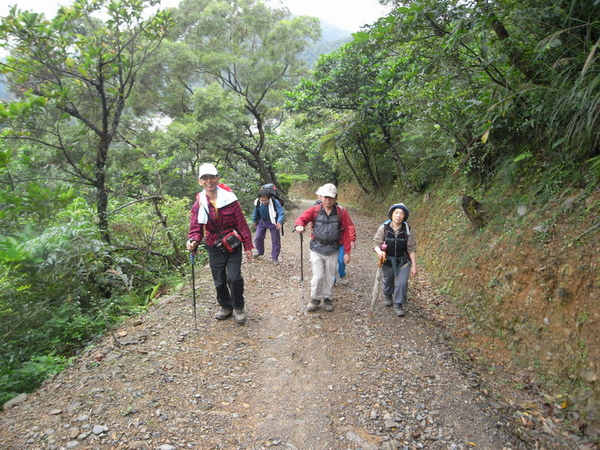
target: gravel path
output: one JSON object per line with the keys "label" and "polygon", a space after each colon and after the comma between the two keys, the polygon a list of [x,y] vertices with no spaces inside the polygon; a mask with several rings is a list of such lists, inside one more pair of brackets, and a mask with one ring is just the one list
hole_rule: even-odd
{"label": "gravel path", "polygon": [[0,448],[21,449],[111,448],[120,449],[260,449],[272,447],[291,449],[449,449],[588,448],[564,430],[542,399],[514,390],[504,382],[516,374],[484,371],[461,356],[451,306],[437,295],[423,272],[411,285],[407,316],[399,318],[379,301],[371,316],[370,306],[375,270],[375,256],[369,244],[378,222],[351,210],[358,234],[357,248],[348,269],[348,285],[336,285],[335,311],[306,313],[303,308],[310,295],[310,268],[306,238],[304,244],[304,281],[300,281],[300,240],[292,230],[293,217],[288,220],[283,241],[282,265],[274,266],[268,258],[243,264],[247,297],[248,324],[240,327],[232,320],[217,322],[212,317],[217,310],[209,269],[196,266],[198,328],[194,329],[190,289],[182,295],[164,297],[143,316],[131,320],[86,351],[74,366],[52,379],[16,407],[0,414]]}

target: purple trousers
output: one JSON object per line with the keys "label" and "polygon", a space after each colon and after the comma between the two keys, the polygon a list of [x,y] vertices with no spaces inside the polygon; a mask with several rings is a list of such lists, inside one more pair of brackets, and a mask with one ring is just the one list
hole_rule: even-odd
{"label": "purple trousers", "polygon": [[264,243],[267,229],[270,230],[271,238],[271,256],[274,261],[277,261],[281,250],[280,231],[276,229],[276,225],[270,222],[260,219],[257,225],[254,243],[257,255],[264,255]]}

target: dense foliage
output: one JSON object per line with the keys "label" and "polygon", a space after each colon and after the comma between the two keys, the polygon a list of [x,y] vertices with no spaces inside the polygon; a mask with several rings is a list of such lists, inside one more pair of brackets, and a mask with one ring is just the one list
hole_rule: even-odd
{"label": "dense foliage", "polygon": [[597,51],[600,43],[599,3],[592,0],[524,1],[388,0],[392,13],[354,35],[352,41],[321,57],[311,70],[303,56],[322,43],[317,19],[292,16],[286,8],[273,8],[257,0],[183,0],[178,8],[161,11],[156,0],[77,0],[51,18],[14,8],[0,25],[0,45],[11,53],[0,67],[10,89],[11,100],[0,105],[0,257],[2,272],[0,298],[0,402],[35,387],[45,376],[60,369],[83,346],[125,316],[138,313],[157,295],[175,289],[187,272],[184,250],[188,211],[196,190],[196,168],[203,162],[213,161],[248,210],[260,184],[272,181],[285,191],[296,181],[356,182],[366,195],[429,191],[438,180],[451,174],[465,190],[483,193],[494,180],[502,179],[538,193],[571,183],[583,189],[596,188],[600,174],[599,128],[600,70]]}
{"label": "dense foliage", "polygon": [[312,77],[304,80],[291,96],[290,105],[298,112],[304,113],[309,129],[314,122],[328,121],[322,137],[346,176],[355,178],[367,192],[379,192],[396,180],[408,191],[423,191],[442,174],[453,173],[466,175],[476,187],[485,186],[504,168],[516,179],[522,174],[537,177],[540,184],[547,183],[550,172],[555,183],[576,182],[583,186],[598,183],[600,154],[598,124],[600,101],[600,68],[597,51],[600,37],[599,5],[592,1],[536,2],[504,2],[431,0],[399,3],[390,15],[381,19],[368,30],[355,35],[353,42],[320,59]]}

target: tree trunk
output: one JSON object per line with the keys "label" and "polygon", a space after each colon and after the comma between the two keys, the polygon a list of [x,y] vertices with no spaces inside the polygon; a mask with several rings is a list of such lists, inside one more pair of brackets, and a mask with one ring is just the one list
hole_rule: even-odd
{"label": "tree trunk", "polygon": [[96,162],[96,175],[95,184],[97,195],[97,213],[99,221],[99,228],[101,239],[106,243],[110,245],[111,243],[108,218],[108,193],[106,187],[106,166],[108,150],[108,139],[102,138],[98,146]]}
{"label": "tree trunk", "polygon": [[342,151],[342,153],[346,162],[353,173],[356,180],[358,184],[361,189],[365,194],[370,195],[370,191],[365,185],[354,168],[344,148],[340,147]]}

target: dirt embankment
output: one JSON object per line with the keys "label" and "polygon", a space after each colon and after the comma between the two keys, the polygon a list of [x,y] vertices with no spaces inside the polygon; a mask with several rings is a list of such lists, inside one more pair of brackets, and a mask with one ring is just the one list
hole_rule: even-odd
{"label": "dirt embankment", "polygon": [[418,212],[413,222],[424,232],[421,236],[421,253],[440,291],[447,293],[468,318],[462,325],[463,344],[483,364],[509,361],[521,375],[519,384],[522,388],[542,392],[550,404],[561,404],[574,429],[590,436],[600,436],[600,333],[600,272],[598,268],[600,190],[590,194],[568,191],[541,205],[519,204],[510,208],[499,204],[485,203],[487,224],[481,231],[474,231],[461,209],[460,200],[449,195],[432,195],[415,206]]}
{"label": "dirt embankment", "polygon": [[460,449],[574,448],[591,445],[569,433],[555,406],[533,392],[516,389],[520,374],[501,364],[483,366],[470,360],[461,346],[459,313],[435,290],[424,270],[412,283],[406,317],[398,318],[378,300],[372,313],[370,307],[376,263],[369,243],[380,220],[351,210],[359,238],[348,269],[348,284],[335,286],[335,311],[304,312],[310,293],[310,271],[308,241],[303,240],[304,280],[300,281],[300,239],[292,230],[293,217],[301,210],[294,210],[286,226],[280,265],[273,265],[267,257],[244,264],[248,323],[241,327],[232,320],[216,321],[211,317],[217,309],[209,269],[196,267],[197,326],[195,330],[190,291],[160,299],[144,316],[127,321],[113,336],[107,336],[86,352],[74,366],[49,381],[25,401],[0,415],[0,447],[14,449],[112,448],[135,449],[260,449],[272,447],[295,449],[395,449],[399,448]]}

